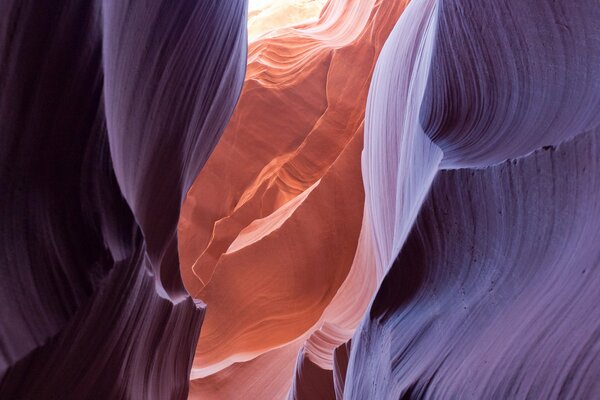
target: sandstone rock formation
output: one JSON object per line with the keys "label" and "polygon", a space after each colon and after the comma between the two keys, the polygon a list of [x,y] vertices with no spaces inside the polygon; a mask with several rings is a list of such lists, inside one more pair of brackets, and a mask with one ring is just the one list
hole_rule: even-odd
{"label": "sandstone rock formation", "polygon": [[344,389],[345,398],[411,399],[416,398],[545,398],[594,398],[600,395],[598,358],[598,300],[600,217],[599,155],[600,77],[599,4],[591,1],[498,2],[413,0],[402,15],[378,60],[367,108],[363,162],[366,198],[366,218],[377,252],[378,268],[388,272],[353,340]]}
{"label": "sandstone rock formation", "polygon": [[0,3],[0,399],[16,399],[539,399],[592,399],[600,397],[600,268],[600,3],[596,0],[410,0],[179,0],[5,1]]}
{"label": "sandstone rock formation", "polygon": [[0,399],[166,399],[187,397],[189,370],[205,307],[186,293],[179,275],[176,229],[180,206],[188,189],[219,138],[237,100],[242,85],[246,59],[245,2],[211,2],[123,1],[47,2],[4,1],[0,6],[0,119],[2,126],[0,150],[0,265],[2,276],[0,283]]}
{"label": "sandstone rock formation", "polygon": [[[404,7],[404,2],[328,1],[317,22],[274,31],[250,45],[246,81],[238,106],[220,142],[190,191],[182,212],[180,224],[182,275],[190,293],[207,304],[208,310],[201,334],[192,372],[192,394],[201,398],[272,397],[287,392],[292,385],[296,358],[332,372],[334,349],[350,338],[371,298],[377,279],[369,251],[363,250],[355,257],[363,210],[363,198],[360,162],[365,105],[372,71],[381,47]],[[269,379],[269,390],[253,382]],[[257,391],[238,392],[239,384]],[[259,369],[265,359],[279,359]]]}

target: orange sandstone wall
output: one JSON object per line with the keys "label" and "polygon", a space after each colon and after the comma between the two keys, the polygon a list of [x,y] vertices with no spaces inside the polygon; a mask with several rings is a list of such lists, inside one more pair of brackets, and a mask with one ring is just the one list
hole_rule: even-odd
{"label": "orange sandstone wall", "polygon": [[306,353],[312,362],[325,369],[332,369],[333,349],[350,338],[375,289],[377,276],[367,245],[355,259],[363,211],[364,197],[360,165],[366,99],[375,62],[384,42],[404,7],[405,2],[364,0],[344,1],[332,0],[326,4],[317,21],[276,30],[250,44],[247,76],[238,105],[222,138],[189,192],[181,213],[179,228],[179,246],[184,284],[192,296],[206,303],[207,309],[192,369],[191,398],[249,398],[277,398],[285,395],[291,386],[298,351]]}

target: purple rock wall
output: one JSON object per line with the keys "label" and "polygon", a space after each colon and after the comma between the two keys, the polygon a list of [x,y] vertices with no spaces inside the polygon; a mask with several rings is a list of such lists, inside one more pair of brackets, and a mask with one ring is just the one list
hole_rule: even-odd
{"label": "purple rock wall", "polygon": [[149,1],[62,2],[8,1],[0,3],[0,119],[2,127],[0,138],[0,265],[2,276],[0,283],[0,398],[71,398],[186,398],[192,358],[203,316],[203,305],[189,298],[179,278],[176,231],[180,205],[192,181],[212,151],[232,111],[241,88],[246,63],[245,2]]}
{"label": "purple rock wall", "polygon": [[600,397],[599,331],[600,273],[600,129],[600,4],[593,1],[503,1],[497,2],[413,0],[403,14],[379,58],[369,97],[363,161],[367,207],[383,270],[390,269],[353,340],[343,398],[412,399],[481,399],[544,398],[587,399]]}

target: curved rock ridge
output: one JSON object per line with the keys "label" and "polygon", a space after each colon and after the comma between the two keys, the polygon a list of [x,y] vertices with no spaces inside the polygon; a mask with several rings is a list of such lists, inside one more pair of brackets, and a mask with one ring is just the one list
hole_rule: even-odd
{"label": "curved rock ridge", "polygon": [[405,240],[442,158],[442,151],[426,136],[420,123],[420,112],[428,80],[437,29],[438,6],[436,0],[413,0],[402,15],[390,35],[378,59],[369,93],[365,122],[365,143],[362,158],[362,170],[365,189],[365,222],[371,235],[370,246],[374,247],[378,279],[382,279]]}
{"label": "curved rock ridge", "polygon": [[0,240],[0,315],[0,398],[120,399],[125,398],[163,399],[186,398],[192,358],[204,312],[204,305],[187,294],[180,280],[176,232],[179,210],[187,190],[217,142],[237,100],[243,81],[246,57],[246,2],[143,1],[43,2],[4,1],[0,6],[0,119],[3,127],[0,136]]}
{"label": "curved rock ridge", "polygon": [[[207,304],[208,309],[192,371],[192,396],[211,398],[242,398],[253,393],[260,398],[280,398],[276,394],[289,391],[294,377],[293,370],[300,348],[315,366],[332,370],[334,349],[350,339],[378,283],[371,259],[374,253],[365,247],[355,257],[362,217],[363,197],[360,164],[365,106],[372,70],[383,43],[404,8],[404,2],[334,1],[326,4],[318,22],[274,31],[250,45],[248,67],[244,89],[232,118],[219,144],[189,192],[183,207],[179,225],[183,280],[190,293]],[[267,370],[257,368],[269,354],[285,354],[286,361],[268,366]],[[270,381],[263,391],[250,381],[262,379],[272,374],[279,382]],[[292,372],[283,377],[280,370],[280,365],[291,366]]]}
{"label": "curved rock ridge", "polygon": [[[321,64],[328,62],[332,50],[344,48],[359,40],[361,36],[368,33],[367,29],[372,26],[379,31],[387,31],[391,26],[374,26],[372,22],[377,10],[382,6],[374,0],[328,0],[322,10],[317,21],[273,30],[264,35],[264,40],[258,40],[250,46],[248,57],[248,64],[247,81],[257,81],[263,87],[272,87],[280,90],[289,85],[297,86],[298,81],[303,76],[310,76],[317,73],[310,70],[317,69],[322,71]],[[357,69],[354,74],[365,70],[369,70],[372,66],[370,62],[362,63],[357,62],[350,65]],[[397,12],[392,12],[387,15],[381,15],[376,18],[389,19],[397,19]],[[405,2],[401,1],[398,7],[402,8]],[[366,76],[362,75],[358,82],[363,81]],[[362,57],[369,56],[366,52]],[[385,40],[385,34],[380,40]]]}
{"label": "curved rock ridge", "polygon": [[337,400],[342,400],[344,397],[344,390],[346,378],[348,364],[351,347],[351,339],[346,343],[341,345],[335,350],[334,355],[334,363],[333,374],[334,388],[335,396]]}
{"label": "curved rock ridge", "polygon": [[598,24],[600,3],[589,1],[496,2],[413,0],[402,15],[379,56],[369,94],[365,125],[365,147],[362,164],[365,187],[364,247],[374,256],[380,276],[386,276],[353,339],[343,394],[344,398],[474,398],[596,398],[599,394],[597,359],[599,325],[595,307],[598,301],[600,216],[598,200],[600,169],[600,104]]}
{"label": "curved rock ridge", "polygon": [[317,365],[307,356],[305,352],[302,351],[298,353],[298,357],[295,369],[296,372],[293,383],[289,393],[288,399],[307,400],[335,400],[336,396],[334,388],[333,371],[329,369],[324,369]]}
{"label": "curved rock ridge", "polygon": [[189,399],[198,400],[207,399],[211,400],[230,399],[259,399],[264,398],[285,399],[288,395],[294,374],[298,354],[302,344],[303,339],[279,348],[268,351],[249,361],[236,363],[218,372],[201,379],[192,379],[190,383],[190,392]]}
{"label": "curved rock ridge", "polygon": [[600,250],[597,245],[600,235],[600,129],[595,129],[555,148],[547,147],[525,157],[482,169],[444,170],[437,175],[410,235],[380,288],[364,322],[352,341],[352,352],[345,390],[347,398],[540,398],[596,398],[600,392],[598,358],[600,315],[597,305],[600,300]]}
{"label": "curved rock ridge", "polygon": [[600,54],[597,36],[600,5],[592,0],[568,1],[564,0],[531,2],[503,1],[487,4],[474,0],[440,1],[438,32],[426,97],[423,103],[421,119],[425,132],[444,150],[443,168],[489,165],[528,154],[544,145],[555,145],[576,134],[590,130],[600,125]]}
{"label": "curved rock ridge", "polygon": [[263,35],[279,28],[290,27],[300,24],[305,24],[318,19],[321,11],[327,0],[249,0],[248,9],[248,30],[249,42],[252,42]]}

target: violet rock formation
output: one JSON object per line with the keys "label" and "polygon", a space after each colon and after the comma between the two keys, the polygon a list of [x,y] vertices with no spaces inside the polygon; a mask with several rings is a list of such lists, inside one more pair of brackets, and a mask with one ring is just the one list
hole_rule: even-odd
{"label": "violet rock formation", "polygon": [[589,1],[498,2],[413,0],[401,17],[379,57],[369,95],[363,161],[367,214],[377,251],[378,266],[388,272],[353,339],[343,398],[358,399],[455,399],[587,399],[600,397],[600,316],[598,312],[600,273],[600,92],[600,3]]}
{"label": "violet rock formation", "polygon": [[0,5],[0,182],[0,265],[2,276],[0,283],[0,399],[159,399],[186,398],[193,355],[204,313],[203,305],[189,297],[179,277],[176,228],[181,204],[186,192],[216,144],[235,105],[243,80],[246,59],[245,2],[90,1],[72,2],[3,1]]}
{"label": "violet rock formation", "polygon": [[600,239],[600,129],[594,129],[558,146],[543,148],[528,156],[485,168],[445,170],[438,173],[416,221],[401,251],[383,282],[361,329],[355,336],[345,392],[350,398],[499,398],[557,398],[580,399],[596,398],[600,392],[599,342],[600,312],[597,305],[600,300],[600,248],[596,245]]}

